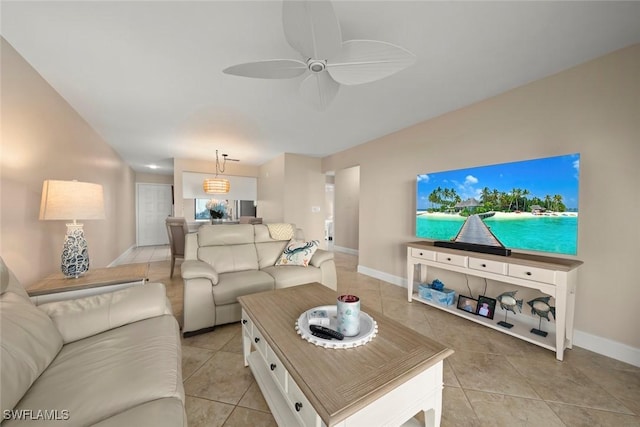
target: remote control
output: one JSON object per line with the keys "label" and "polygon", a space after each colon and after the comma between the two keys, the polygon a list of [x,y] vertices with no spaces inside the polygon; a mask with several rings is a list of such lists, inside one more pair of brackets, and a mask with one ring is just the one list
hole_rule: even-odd
{"label": "remote control", "polygon": [[343,340],[344,336],[343,334],[339,332],[329,328],[327,328],[323,326],[313,325],[309,325],[310,330],[313,332],[331,336],[331,337],[339,340]]}
{"label": "remote control", "polygon": [[333,340],[333,337],[329,335],[316,332],[312,332],[311,334],[316,337],[327,340]]}

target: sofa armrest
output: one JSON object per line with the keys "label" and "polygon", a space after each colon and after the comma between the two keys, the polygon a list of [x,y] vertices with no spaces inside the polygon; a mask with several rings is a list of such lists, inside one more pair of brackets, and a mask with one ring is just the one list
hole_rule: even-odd
{"label": "sofa armrest", "polygon": [[322,263],[326,262],[325,261],[334,259],[334,253],[321,249],[317,249],[310,261],[310,264],[315,267],[320,267]]}
{"label": "sofa armrest", "polygon": [[209,264],[203,261],[195,260],[186,260],[181,265],[181,274],[183,279],[187,279],[204,278],[210,279],[213,285],[217,285],[219,280],[218,274],[216,270]]}
{"label": "sofa armrest", "polygon": [[43,311],[51,318],[61,334],[65,344],[84,338],[121,326],[138,321],[163,315],[172,314],[171,307],[166,295],[165,285],[161,283],[148,283],[143,285],[136,286],[108,293],[70,300],[60,301],[43,304],[37,307]]}

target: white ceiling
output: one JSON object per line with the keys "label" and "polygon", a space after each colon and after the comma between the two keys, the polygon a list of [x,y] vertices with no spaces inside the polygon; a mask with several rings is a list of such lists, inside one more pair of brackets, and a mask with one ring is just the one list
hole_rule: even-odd
{"label": "white ceiling", "polygon": [[223,74],[221,70],[233,64],[263,59],[299,58],[286,41],[282,29],[280,1],[205,1],[15,2],[1,1],[1,34],[135,170],[145,171],[148,164],[158,164],[162,173],[172,173],[172,158],[215,159],[216,148],[247,164],[259,165],[285,152],[314,156],[326,156],[533,81],[640,41],[640,2],[519,2],[335,1],[333,6],[340,22],[344,39],[370,39],[391,42],[412,51],[418,58],[414,66],[383,80],[359,86],[342,86],[336,99],[325,112],[316,112],[297,95],[297,88],[303,77],[287,80],[250,79]]}

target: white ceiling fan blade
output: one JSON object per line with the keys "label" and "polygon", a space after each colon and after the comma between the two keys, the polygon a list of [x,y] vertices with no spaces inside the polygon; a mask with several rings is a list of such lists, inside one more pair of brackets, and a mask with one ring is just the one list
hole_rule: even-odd
{"label": "white ceiling fan blade", "polygon": [[326,109],[326,108],[333,100],[337,94],[340,85],[336,82],[325,71],[320,73],[314,73],[310,75],[302,81],[299,90],[300,94],[307,102],[311,104],[317,109],[321,111]]}
{"label": "white ceiling fan blade", "polygon": [[367,40],[351,40],[343,43],[341,52],[329,60],[326,68],[330,75],[340,84],[353,85],[371,82],[387,77],[408,67],[414,63],[416,58],[414,54],[403,48],[386,42]]}
{"label": "white ceiling fan blade", "polygon": [[306,58],[321,59],[325,60],[334,56],[340,52],[342,45],[342,36],[338,20],[335,14],[331,3],[327,0],[317,1],[296,1],[284,0],[283,5],[283,23],[285,36],[289,44]]}
{"label": "white ceiling fan blade", "polygon": [[284,59],[271,60],[252,62],[232,66],[223,70],[224,73],[234,75],[245,77],[271,79],[281,79],[297,77],[303,74],[307,70],[307,66],[303,61]]}

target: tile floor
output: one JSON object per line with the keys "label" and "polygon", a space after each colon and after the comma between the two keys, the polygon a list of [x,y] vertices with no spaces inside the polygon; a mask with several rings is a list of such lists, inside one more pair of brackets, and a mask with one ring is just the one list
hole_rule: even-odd
{"label": "tile floor", "polygon": [[[419,303],[407,303],[404,289],[356,272],[357,257],[336,252],[339,291],[355,293],[375,309],[454,349],[455,353],[445,361],[442,426],[640,426],[640,369],[577,347],[565,352],[565,362],[558,362],[552,352]],[[183,372],[189,426],[276,426],[249,369],[243,367],[239,323],[218,327],[215,331],[183,340]],[[177,266],[173,278],[169,278],[170,259],[168,246],[139,248],[131,252],[121,263],[150,262],[150,280],[164,282],[176,316],[182,322],[182,280]]]}

